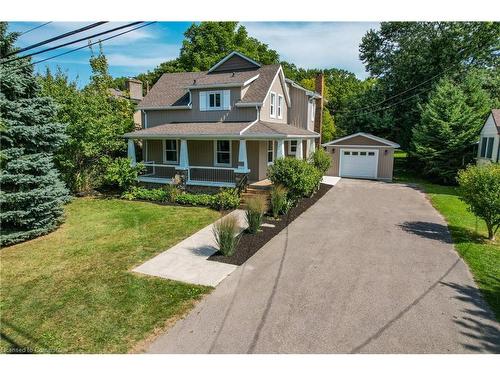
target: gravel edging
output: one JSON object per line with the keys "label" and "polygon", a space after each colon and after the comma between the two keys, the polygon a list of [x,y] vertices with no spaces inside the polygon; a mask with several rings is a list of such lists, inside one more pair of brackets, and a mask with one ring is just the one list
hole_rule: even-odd
{"label": "gravel edging", "polygon": [[279,233],[304,212],[313,205],[329,191],[333,186],[324,184],[320,184],[318,191],[311,197],[301,199],[296,206],[291,209],[288,214],[283,216],[276,220],[269,216],[265,216],[262,223],[274,225],[274,227],[262,226],[260,231],[254,234],[243,232],[234,254],[228,258],[218,251],[207,259],[209,260],[236,265],[241,265],[252,256],[270,240]]}

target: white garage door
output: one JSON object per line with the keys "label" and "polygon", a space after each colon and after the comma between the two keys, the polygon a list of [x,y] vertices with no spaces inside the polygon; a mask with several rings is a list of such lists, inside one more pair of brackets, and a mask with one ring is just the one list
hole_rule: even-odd
{"label": "white garage door", "polygon": [[366,178],[377,178],[378,150],[356,149],[340,149],[340,176],[343,177]]}

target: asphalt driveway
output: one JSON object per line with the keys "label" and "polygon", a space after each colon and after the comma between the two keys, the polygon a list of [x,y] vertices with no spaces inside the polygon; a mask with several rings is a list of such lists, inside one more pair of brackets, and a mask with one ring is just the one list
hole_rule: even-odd
{"label": "asphalt driveway", "polygon": [[500,352],[500,327],[482,299],[465,265],[454,250],[444,221],[420,191],[404,185],[343,179],[319,201],[272,240],[253,257],[227,278],[185,318],[151,344],[148,351],[154,353],[435,353]]}

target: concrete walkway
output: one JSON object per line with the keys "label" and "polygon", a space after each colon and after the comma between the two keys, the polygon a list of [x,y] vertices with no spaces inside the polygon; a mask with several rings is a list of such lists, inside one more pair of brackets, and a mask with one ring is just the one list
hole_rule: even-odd
{"label": "concrete walkway", "polygon": [[[210,286],[216,286],[226,277],[235,270],[237,266],[218,262],[208,261],[207,258],[214,254],[217,250],[213,232],[213,224],[211,224],[174,246],[135,268],[132,271],[145,274],[188,283]],[[240,229],[242,232],[247,226],[243,210],[236,210],[228,214],[237,216]]]}
{"label": "concrete walkway", "polygon": [[323,176],[322,181],[323,185],[324,184],[335,186],[341,179],[341,177],[329,176]]}
{"label": "concrete walkway", "polygon": [[151,344],[148,351],[152,353],[465,353],[500,352],[500,326],[483,300],[466,266],[454,250],[446,224],[420,191],[405,185],[368,181],[342,179],[336,186],[224,280],[182,320]]}

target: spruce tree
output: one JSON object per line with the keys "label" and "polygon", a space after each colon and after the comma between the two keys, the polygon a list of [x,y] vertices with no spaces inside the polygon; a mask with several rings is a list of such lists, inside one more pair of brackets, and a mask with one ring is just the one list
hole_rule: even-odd
{"label": "spruce tree", "polygon": [[413,128],[412,155],[421,163],[422,171],[424,175],[440,182],[448,184],[455,184],[458,170],[464,168],[468,161],[465,157],[476,141],[484,119],[484,112],[475,107],[484,107],[483,101],[487,100],[478,86],[474,91],[469,86],[467,96],[463,89],[449,78],[443,78],[431,95],[428,102],[423,108],[421,122]]}
{"label": "spruce tree", "polygon": [[[1,149],[0,162],[0,214],[1,226],[0,245],[8,245],[44,234],[55,228],[61,221],[64,203],[69,200],[68,190],[61,181],[53,162],[53,154],[64,141],[64,126],[52,121],[57,109],[51,99],[40,95],[40,90],[33,73],[33,67],[29,64],[30,60],[24,59],[0,65],[0,145]],[[16,50],[14,45],[18,34],[7,32],[7,23],[0,23],[0,57]]]}

